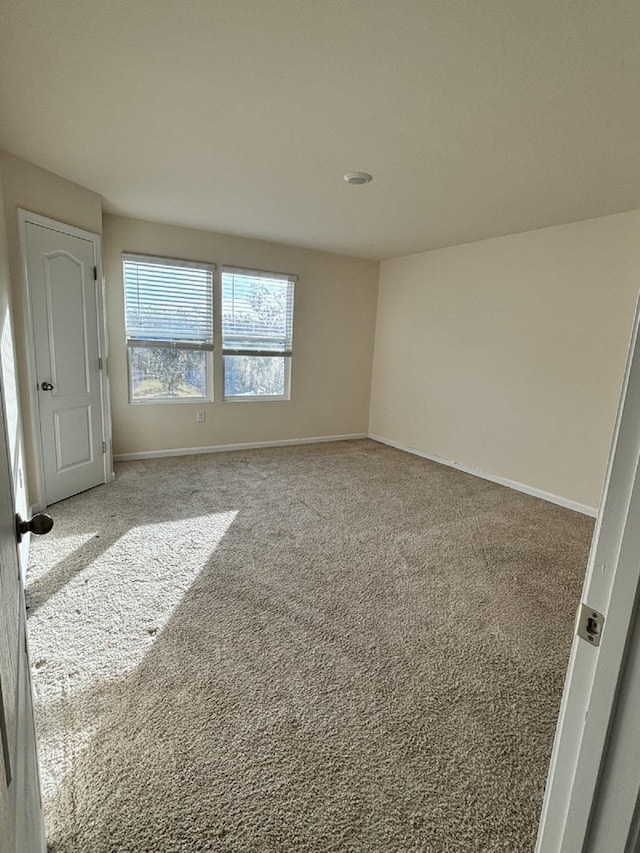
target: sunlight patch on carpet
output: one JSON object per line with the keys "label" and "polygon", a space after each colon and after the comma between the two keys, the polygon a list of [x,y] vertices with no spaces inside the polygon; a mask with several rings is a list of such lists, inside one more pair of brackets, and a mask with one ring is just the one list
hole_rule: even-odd
{"label": "sunlight patch on carpet", "polygon": [[[138,665],[167,622],[186,591],[202,569],[238,515],[232,511],[207,516],[142,525],[129,530],[45,602],[34,616],[32,629],[37,629],[50,653],[46,663],[48,671],[62,668],[68,677],[70,692],[85,688],[99,680],[120,676]],[[48,623],[52,629],[51,636],[46,637]]]}
{"label": "sunlight patch on carpet", "polygon": [[[64,560],[69,560],[75,553],[80,551],[90,542],[96,537],[97,529],[85,532],[66,535],[58,536],[56,540],[56,560],[53,564],[48,561],[42,561],[32,558],[30,562],[27,586],[27,591],[34,583],[39,581]],[[31,552],[32,556],[34,552],[34,542],[32,538]]]}
{"label": "sunlight patch on carpet", "polygon": [[[42,602],[29,621],[30,633],[38,638],[38,648],[47,650],[46,655],[34,656],[32,664],[39,676],[34,681],[35,703],[40,722],[38,732],[40,752],[51,760],[41,761],[42,787],[45,800],[54,795],[67,769],[94,734],[96,717],[78,717],[75,705],[90,696],[95,707],[99,707],[108,685],[138,666],[158,637],[188,589],[205,566],[234,521],[237,511],[227,511],[204,516],[140,525],[123,532],[111,531],[114,541],[94,559],[79,565],[80,570]],[[46,587],[47,571],[53,574],[62,561],[77,553],[97,536],[94,532],[72,536],[60,535],[55,542],[41,543],[31,579],[40,592]],[[76,718],[72,736],[65,735],[60,725],[70,713]],[[103,529],[100,536],[108,540],[109,533]]]}

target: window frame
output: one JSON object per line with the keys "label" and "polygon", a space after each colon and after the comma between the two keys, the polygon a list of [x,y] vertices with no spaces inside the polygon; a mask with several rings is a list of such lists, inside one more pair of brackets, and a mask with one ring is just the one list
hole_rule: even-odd
{"label": "window frame", "polygon": [[[298,279],[296,275],[229,265],[222,265],[220,269],[219,278],[220,349],[222,358],[222,402],[239,403],[262,402],[286,402],[291,400],[291,381],[293,350],[293,333],[295,317],[295,290]],[[259,350],[225,347],[224,342],[223,285],[223,277],[225,273],[237,273],[258,278],[282,281],[286,280],[291,287],[291,316],[286,321],[291,328],[291,349],[278,351],[270,350]],[[225,377],[226,363],[226,357],[240,356],[284,359],[284,393],[280,395],[258,394],[235,395],[226,393],[226,381]]]}
{"label": "window frame", "polygon": [[[216,318],[216,263],[204,262],[122,251],[121,258],[123,281],[124,317],[128,394],[128,403],[135,406],[187,404],[196,404],[214,402],[214,358]],[[211,301],[212,323],[211,336],[212,342],[210,346],[198,345],[190,345],[185,341],[145,341],[129,337],[127,325],[127,289],[125,271],[126,261],[154,264],[169,267],[181,267],[190,269],[207,270],[211,275]],[[205,371],[206,391],[205,395],[178,397],[137,398],[133,396],[131,361],[132,350],[141,348],[162,349],[174,349],[182,351],[196,351],[205,353]]]}

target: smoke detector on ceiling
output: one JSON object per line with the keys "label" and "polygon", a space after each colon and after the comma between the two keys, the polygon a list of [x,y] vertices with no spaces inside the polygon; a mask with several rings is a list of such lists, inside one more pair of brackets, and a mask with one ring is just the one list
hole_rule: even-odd
{"label": "smoke detector on ceiling", "polygon": [[344,175],[344,180],[348,183],[354,185],[360,185],[368,183],[373,179],[372,175],[364,172],[357,171],[355,172],[350,172]]}

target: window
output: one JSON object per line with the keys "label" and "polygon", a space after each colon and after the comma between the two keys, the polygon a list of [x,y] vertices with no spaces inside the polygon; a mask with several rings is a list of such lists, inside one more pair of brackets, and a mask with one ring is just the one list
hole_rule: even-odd
{"label": "window", "polygon": [[124,254],[125,317],[128,354],[130,401],[135,402],[195,401],[212,399],[213,303],[213,265]]}
{"label": "window", "polygon": [[236,400],[266,399],[277,400],[289,399],[293,328],[294,276],[282,275],[228,267],[222,267],[222,348],[224,367],[224,398]]}

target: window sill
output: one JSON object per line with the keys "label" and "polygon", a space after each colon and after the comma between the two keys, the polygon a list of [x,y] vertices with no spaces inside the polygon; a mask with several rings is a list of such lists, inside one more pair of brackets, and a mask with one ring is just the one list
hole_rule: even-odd
{"label": "window sill", "polygon": [[194,405],[206,403],[209,404],[213,402],[213,397],[185,397],[177,398],[161,398],[139,399],[129,399],[129,404],[135,406],[146,406],[158,404],[162,405],[169,404],[173,405],[178,404],[190,404]]}
{"label": "window sill", "polygon": [[240,403],[263,402],[290,402],[291,397],[285,396],[276,396],[254,395],[243,395],[241,396],[227,396],[223,397],[223,402]]}

